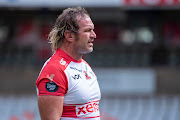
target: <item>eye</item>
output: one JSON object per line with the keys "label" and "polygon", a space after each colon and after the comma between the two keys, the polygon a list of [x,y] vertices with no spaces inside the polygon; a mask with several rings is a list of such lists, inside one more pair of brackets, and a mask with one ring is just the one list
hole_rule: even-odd
{"label": "eye", "polygon": [[89,28],[85,30],[85,32],[89,32],[93,29]]}

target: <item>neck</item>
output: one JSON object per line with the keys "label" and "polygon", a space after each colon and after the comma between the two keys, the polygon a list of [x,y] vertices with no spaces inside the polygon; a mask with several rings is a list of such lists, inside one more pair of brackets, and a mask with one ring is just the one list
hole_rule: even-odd
{"label": "neck", "polygon": [[77,52],[77,51],[72,48],[74,47],[69,44],[68,45],[66,44],[62,44],[64,45],[60,45],[59,48],[60,49],[64,51],[65,52],[74,59],[78,61],[80,61],[81,60],[83,55],[78,53]]}

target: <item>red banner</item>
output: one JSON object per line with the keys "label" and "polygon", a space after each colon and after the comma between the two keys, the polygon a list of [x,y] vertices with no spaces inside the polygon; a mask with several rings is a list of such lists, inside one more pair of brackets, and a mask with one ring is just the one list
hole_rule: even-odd
{"label": "red banner", "polygon": [[132,6],[136,5],[134,6],[139,5],[137,6],[141,5],[145,6],[143,5],[147,6],[145,5],[150,6],[173,6],[180,5],[180,0],[125,0],[125,5],[130,5],[130,6],[134,5]]}

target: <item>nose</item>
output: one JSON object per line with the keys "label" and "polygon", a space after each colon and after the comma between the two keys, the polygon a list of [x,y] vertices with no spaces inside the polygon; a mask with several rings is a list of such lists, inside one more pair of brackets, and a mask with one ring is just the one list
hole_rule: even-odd
{"label": "nose", "polygon": [[92,38],[96,38],[97,37],[94,31],[92,30],[91,36]]}

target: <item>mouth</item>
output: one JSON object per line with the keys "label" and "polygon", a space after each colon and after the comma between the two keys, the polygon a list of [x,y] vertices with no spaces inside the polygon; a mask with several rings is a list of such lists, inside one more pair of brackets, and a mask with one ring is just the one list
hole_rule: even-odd
{"label": "mouth", "polygon": [[88,41],[88,43],[90,46],[91,48],[93,45],[93,41]]}

